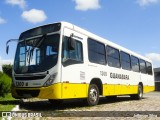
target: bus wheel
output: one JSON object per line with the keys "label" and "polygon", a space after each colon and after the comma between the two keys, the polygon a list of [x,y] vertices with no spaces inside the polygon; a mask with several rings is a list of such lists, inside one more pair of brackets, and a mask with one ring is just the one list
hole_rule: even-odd
{"label": "bus wheel", "polygon": [[97,105],[99,101],[99,90],[97,86],[98,85],[92,84],[89,86],[89,88],[87,100],[88,105],[91,106]]}
{"label": "bus wheel", "polygon": [[143,87],[140,85],[138,85],[138,93],[133,95],[130,95],[132,99],[134,99],[139,100],[143,98]]}
{"label": "bus wheel", "polygon": [[48,101],[52,104],[56,106],[60,105],[64,102],[61,100],[48,99]]}

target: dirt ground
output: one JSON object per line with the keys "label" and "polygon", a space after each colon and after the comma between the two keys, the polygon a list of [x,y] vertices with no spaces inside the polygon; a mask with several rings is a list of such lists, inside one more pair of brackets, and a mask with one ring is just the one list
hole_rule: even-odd
{"label": "dirt ground", "polygon": [[133,100],[128,96],[120,96],[115,99],[109,100],[111,99],[106,99],[105,97],[101,97],[98,105],[92,107],[88,107],[88,106],[84,104],[83,100],[68,100],[63,102],[63,104],[59,105],[54,105],[48,102],[48,100],[34,99],[28,99],[21,101],[19,106],[21,111],[40,113],[41,113],[42,117],[44,117],[39,119],[44,119],[48,120],[53,119],[58,119],[62,120],[67,119],[71,120],[74,119],[88,119],[109,120],[116,120],[118,119],[123,120],[128,119],[132,120],[137,119],[142,120],[140,119],[147,120],[156,120],[160,119],[160,92],[150,92],[152,93],[148,93],[144,94],[144,96],[142,100]]}

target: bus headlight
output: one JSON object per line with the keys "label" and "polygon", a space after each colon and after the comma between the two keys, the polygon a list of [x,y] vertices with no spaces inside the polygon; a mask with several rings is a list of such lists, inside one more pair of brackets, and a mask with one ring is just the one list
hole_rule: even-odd
{"label": "bus headlight", "polygon": [[47,87],[48,86],[52,84],[55,79],[57,75],[57,73],[56,73],[52,75],[51,75],[47,81],[45,82],[43,86]]}

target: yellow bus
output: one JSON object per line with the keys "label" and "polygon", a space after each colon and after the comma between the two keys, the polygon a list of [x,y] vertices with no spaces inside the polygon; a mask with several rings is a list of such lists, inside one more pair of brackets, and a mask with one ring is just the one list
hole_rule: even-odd
{"label": "yellow bus", "polygon": [[[57,23],[49,24],[30,29],[22,33],[19,37],[14,61],[13,75],[12,88],[12,96],[15,98],[30,98],[35,97],[44,99],[48,99],[52,103],[56,104],[65,99],[73,99],[82,98],[91,106],[98,104],[99,100],[99,96],[104,96],[113,97],[121,95],[129,95],[135,99],[140,99],[143,97],[143,93],[149,92],[154,90],[154,79],[153,74],[152,61],[144,57],[118,45],[106,39],[100,37],[83,29],[72,24],[67,22],[59,22]],[[8,50],[8,44],[11,40],[7,42],[7,52]]]}

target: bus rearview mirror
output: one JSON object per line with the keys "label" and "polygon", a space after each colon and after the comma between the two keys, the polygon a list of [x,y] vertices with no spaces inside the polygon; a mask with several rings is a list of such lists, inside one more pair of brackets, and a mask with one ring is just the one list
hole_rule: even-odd
{"label": "bus rearview mirror", "polygon": [[7,45],[6,48],[6,52],[8,55],[9,49],[9,45]]}
{"label": "bus rearview mirror", "polygon": [[75,48],[75,39],[73,39],[73,35],[72,33],[69,39],[69,50],[74,50]]}
{"label": "bus rearview mirror", "polygon": [[9,45],[8,44],[13,41],[16,41],[17,43],[18,39],[9,39],[6,43],[6,52],[8,55],[9,49]]}

